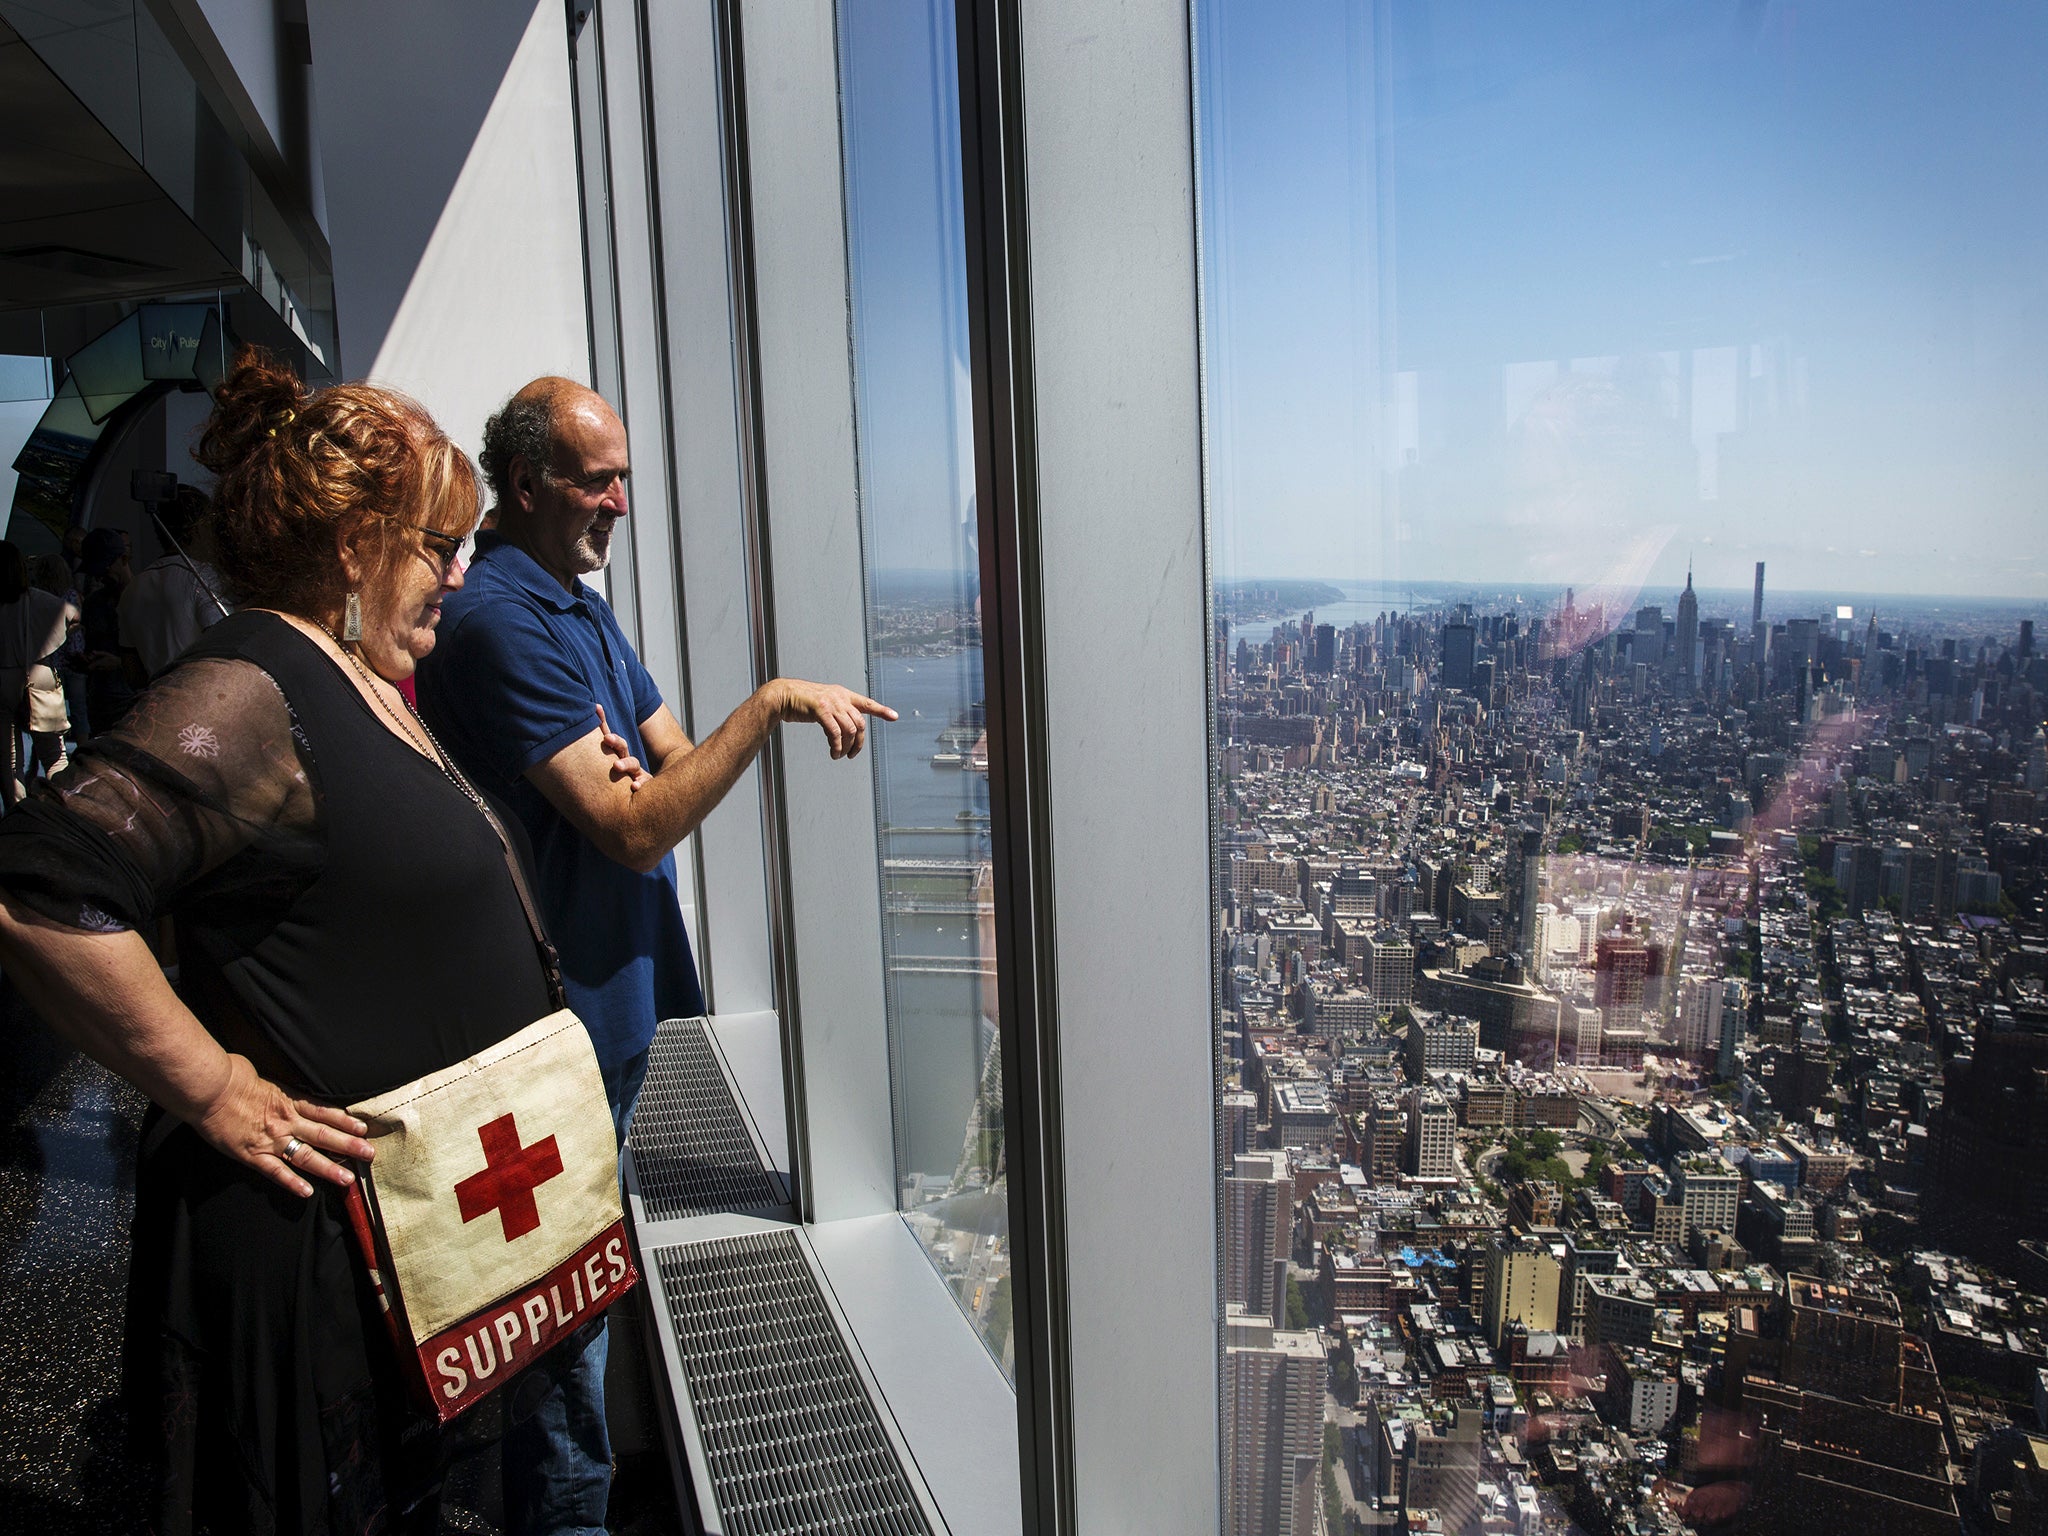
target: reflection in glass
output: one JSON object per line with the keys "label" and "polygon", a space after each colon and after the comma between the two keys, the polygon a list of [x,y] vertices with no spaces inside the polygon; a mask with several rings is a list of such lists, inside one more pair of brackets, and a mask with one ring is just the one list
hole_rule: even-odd
{"label": "reflection in glass", "polygon": [[[0,0],[0,39],[18,35],[25,48],[14,83],[35,89],[49,119],[35,118],[46,148],[69,164],[94,164],[104,198],[125,209],[127,240],[108,245],[112,229],[66,235],[51,249],[24,250],[19,257],[42,275],[43,291],[68,298],[161,296],[199,282],[212,287],[225,263],[313,355],[316,375],[328,372],[335,352],[333,284],[326,238],[304,197],[318,198],[317,175],[298,159],[312,141],[309,123],[292,120],[304,107],[292,98],[309,87],[309,64],[280,56],[282,129],[290,207],[255,170],[248,148],[220,117],[150,7],[131,0],[53,6],[34,0]],[[286,23],[279,38],[287,41],[296,29]]]}
{"label": "reflection in glass", "polygon": [[1006,1373],[1011,1359],[1004,1145],[997,1031],[986,738],[972,475],[953,8],[942,0],[899,0],[841,9],[841,79],[871,692],[900,712],[899,722],[874,725],[889,1034],[900,1203],[906,1219]]}
{"label": "reflection in glass", "polygon": [[2030,955],[2047,945],[2048,664],[2033,639],[2048,580],[2046,201],[2048,111],[2034,83],[2048,58],[2048,15],[2029,7],[1474,5],[1203,0],[1196,13],[1208,481],[1215,615],[1226,1531],[1719,1528],[1799,1533],[1814,1512],[1881,1532],[2002,1522],[2045,1472],[2008,1426],[2029,1416],[2048,1230],[2048,996]]}
{"label": "reflection in glass", "polygon": [[53,391],[51,363],[47,358],[36,355],[0,355],[0,508],[13,508],[18,474],[15,464],[49,405]]}

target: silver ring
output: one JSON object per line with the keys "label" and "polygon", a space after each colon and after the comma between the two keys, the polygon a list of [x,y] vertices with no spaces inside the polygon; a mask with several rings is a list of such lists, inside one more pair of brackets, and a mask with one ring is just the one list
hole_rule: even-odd
{"label": "silver ring", "polygon": [[299,1138],[293,1136],[288,1138],[281,1154],[282,1160],[289,1164],[293,1163],[299,1151],[303,1149],[305,1145]]}

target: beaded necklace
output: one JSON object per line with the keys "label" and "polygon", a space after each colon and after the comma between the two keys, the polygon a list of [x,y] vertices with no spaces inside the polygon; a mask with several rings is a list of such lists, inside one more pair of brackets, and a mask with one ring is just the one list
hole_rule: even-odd
{"label": "beaded necklace", "polygon": [[[325,624],[315,621],[342,655],[362,677],[376,706],[422,754],[431,758],[455,787],[496,827],[496,820],[486,806],[480,794],[469,782],[442,747],[434,733],[410,702],[399,696],[406,707],[402,716],[386,702],[374,676],[357,654],[342,643]],[[420,732],[411,729],[416,723]]]}

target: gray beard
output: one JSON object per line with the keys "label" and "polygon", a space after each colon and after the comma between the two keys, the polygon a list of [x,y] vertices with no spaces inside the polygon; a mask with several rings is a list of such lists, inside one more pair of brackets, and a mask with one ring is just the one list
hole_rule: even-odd
{"label": "gray beard", "polygon": [[612,535],[608,532],[601,548],[595,540],[594,527],[586,530],[574,543],[573,550],[579,574],[591,574],[607,567],[611,556]]}

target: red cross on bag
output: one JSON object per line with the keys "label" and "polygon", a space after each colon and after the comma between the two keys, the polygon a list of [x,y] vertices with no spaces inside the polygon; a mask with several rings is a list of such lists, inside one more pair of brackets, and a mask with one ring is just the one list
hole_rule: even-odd
{"label": "red cross on bag", "polygon": [[616,1132],[585,1027],[564,1009],[456,1065],[349,1109],[367,1123],[376,1154],[347,1192],[351,1223],[408,1371],[443,1423],[475,1404],[606,1309],[638,1280],[620,1206]]}
{"label": "red cross on bag", "polygon": [[560,1174],[563,1167],[555,1136],[549,1136],[529,1148],[520,1145],[514,1114],[507,1113],[478,1128],[487,1166],[456,1184],[455,1193],[464,1223],[494,1211],[501,1216],[504,1239],[508,1243],[538,1228],[540,1223],[534,1190],[542,1183]]}

